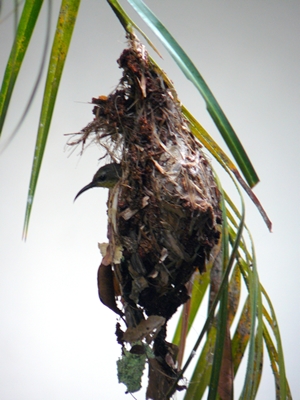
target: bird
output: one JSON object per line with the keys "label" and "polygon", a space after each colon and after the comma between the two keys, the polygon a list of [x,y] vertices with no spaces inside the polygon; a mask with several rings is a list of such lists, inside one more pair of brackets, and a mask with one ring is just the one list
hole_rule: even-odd
{"label": "bird", "polygon": [[[99,297],[102,303],[123,318],[124,314],[117,306],[115,298],[116,296],[115,288],[114,284],[115,278],[111,263],[108,263],[106,258],[110,258],[109,247],[108,245],[106,256],[103,259],[98,270],[98,276],[97,280],[98,286],[98,291]],[[79,191],[75,197],[74,202],[78,196],[87,190],[91,188],[97,187],[101,187],[110,189],[114,188],[117,183],[120,179],[122,175],[121,165],[116,163],[111,163],[103,166],[97,171],[92,180],[89,184],[85,186]]]}
{"label": "bird", "polygon": [[96,187],[101,187],[110,189],[113,188],[120,179],[122,175],[121,165],[116,163],[110,163],[100,167],[89,184],[83,187],[77,194],[74,199],[74,202],[81,194],[89,189]]}

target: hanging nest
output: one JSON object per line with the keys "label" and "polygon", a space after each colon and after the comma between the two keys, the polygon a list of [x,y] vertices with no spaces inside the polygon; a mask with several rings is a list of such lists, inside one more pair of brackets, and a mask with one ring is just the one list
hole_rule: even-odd
{"label": "hanging nest", "polygon": [[[95,119],[82,130],[71,144],[86,144],[90,139],[103,147],[110,162],[118,163],[121,167],[120,180],[110,191],[108,202],[108,245],[102,246],[103,259],[99,271],[100,299],[126,321],[127,331],[123,332],[118,323],[117,328],[118,343],[132,343],[131,353],[135,354],[137,345],[139,354],[145,343],[152,344],[152,356],[148,356],[150,367],[147,398],[163,399],[178,374],[176,367],[176,347],[165,341],[167,322],[180,306],[190,298],[185,286],[197,268],[202,274],[220,237],[221,214],[220,207],[220,195],[209,163],[201,149],[201,145],[191,133],[174,91],[150,63],[145,48],[133,38],[118,60],[119,67],[123,69],[123,75],[118,86],[110,95],[92,99]],[[115,299],[116,295],[121,300],[123,312],[116,306]],[[128,390],[133,391],[131,385],[127,384]]]}

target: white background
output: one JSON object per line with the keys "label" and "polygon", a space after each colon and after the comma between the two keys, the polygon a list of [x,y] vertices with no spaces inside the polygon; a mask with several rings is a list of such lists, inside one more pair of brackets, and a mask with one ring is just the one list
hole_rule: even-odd
{"label": "white background", "polygon": [[[0,226],[0,290],[0,398],[5,400],[126,399],[125,387],[117,383],[115,363],[120,353],[114,334],[116,317],[97,300],[96,273],[100,260],[96,242],[106,240],[106,190],[88,191],[73,204],[73,199],[78,190],[90,181],[98,166],[99,151],[90,147],[81,158],[65,150],[66,133],[78,131],[93,119],[89,102],[94,95],[107,94],[115,88],[121,73],[115,61],[126,44],[122,29],[106,1],[84,0],[81,6],[59,92],[33,208],[27,243],[21,240],[26,200],[43,88],[39,92],[31,110],[17,136],[0,158],[0,185],[1,189]],[[299,341],[299,225],[299,153],[300,85],[299,38],[300,4],[298,0],[244,0],[211,1],[148,0],[149,5],[191,57],[218,100],[245,147],[261,179],[255,190],[273,222],[273,234],[269,233],[255,207],[247,200],[247,223],[254,238],[260,278],[271,298],[277,314],[284,348],[287,373],[294,399],[300,398],[299,371],[300,350]],[[13,97],[4,131],[4,140],[13,131],[29,97],[41,60],[46,14],[46,2]],[[223,146],[220,137],[205,109],[204,103],[194,88],[185,78],[163,48],[158,46],[165,60],[157,60],[174,82],[181,100]],[[13,17],[0,23],[0,72],[2,77],[11,44]],[[257,399],[274,399],[274,384],[266,355],[263,379]],[[12,1],[3,1],[2,18],[9,13]],[[56,23],[59,1],[54,1],[53,30]],[[237,382],[236,399],[242,383],[241,377]],[[144,398],[142,391],[135,397]]]}

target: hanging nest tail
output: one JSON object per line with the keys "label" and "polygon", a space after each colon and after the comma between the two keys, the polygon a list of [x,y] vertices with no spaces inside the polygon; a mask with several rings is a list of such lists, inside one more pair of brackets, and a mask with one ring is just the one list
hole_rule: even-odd
{"label": "hanging nest tail", "polygon": [[[93,98],[95,119],[79,133],[80,138],[71,144],[85,143],[89,138],[102,145],[111,161],[120,163],[122,173],[119,181],[110,192],[108,203],[108,235],[109,243],[105,255],[105,265],[111,265],[119,288],[128,328],[125,335],[118,328],[118,341],[134,342],[147,336],[139,329],[149,316],[156,317],[157,324],[152,330],[157,332],[148,342],[154,341],[153,350],[155,357],[150,363],[150,381],[147,394],[148,398],[166,398],[154,393],[156,384],[165,393],[176,375],[174,348],[165,341],[167,322],[180,306],[188,300],[186,285],[196,269],[204,273],[206,263],[219,240],[221,219],[220,196],[211,168],[201,149],[201,145],[191,133],[182,113],[174,91],[154,69],[143,46],[136,40],[130,40],[129,48],[124,50],[118,61],[119,66],[123,69],[123,75],[117,88],[107,97]],[[160,370],[159,375],[154,372]]]}

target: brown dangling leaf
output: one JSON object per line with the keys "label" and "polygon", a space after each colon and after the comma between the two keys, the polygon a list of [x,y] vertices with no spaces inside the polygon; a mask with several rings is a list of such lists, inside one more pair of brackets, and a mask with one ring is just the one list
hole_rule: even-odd
{"label": "brown dangling leaf", "polygon": [[97,276],[98,290],[99,297],[102,303],[113,311],[118,315],[123,316],[123,312],[117,307],[115,298],[114,281],[114,277],[111,265],[106,265],[102,263],[99,267]]}

